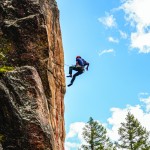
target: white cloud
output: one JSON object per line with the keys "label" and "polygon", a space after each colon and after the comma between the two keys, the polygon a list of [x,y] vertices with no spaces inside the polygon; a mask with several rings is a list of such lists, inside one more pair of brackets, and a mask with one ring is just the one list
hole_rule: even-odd
{"label": "white cloud", "polygon": [[107,53],[114,53],[114,50],[112,49],[105,49],[107,50],[103,50],[99,52],[99,56],[100,56]]}
{"label": "white cloud", "polygon": [[131,36],[131,47],[134,48],[138,48],[139,49],[139,53],[149,53],[150,51],[150,39],[149,41],[150,37],[150,33],[138,33],[138,30],[136,33],[132,33]]}
{"label": "white cloud", "polygon": [[119,31],[121,38],[126,39],[127,39],[128,36],[127,33],[124,32],[120,30]]}
{"label": "white cloud", "polygon": [[[120,127],[120,123],[123,122],[125,122],[125,118],[127,114],[128,111],[130,111],[135,117],[136,118],[138,119],[142,126],[144,126],[149,132],[150,130],[150,121],[149,123],[150,114],[149,112],[145,113],[145,112],[142,108],[141,106],[143,105],[130,106],[132,105],[127,105],[126,108],[122,109],[118,108],[113,108],[111,109],[112,115],[107,121],[108,121],[108,124],[112,125],[112,128],[110,129],[108,129],[108,136],[114,141],[118,140],[119,137],[118,132],[118,128]],[[143,101],[145,104],[146,109],[150,110],[150,97],[147,99],[143,100]]]}
{"label": "white cloud", "polygon": [[[110,118],[107,119],[107,123],[102,123],[107,129],[108,135],[112,141],[116,141],[119,139],[118,130],[121,124],[121,122],[125,122],[125,120],[126,116],[129,111],[136,117],[141,124],[141,125],[147,129],[147,131],[150,131],[150,120],[149,122],[150,114],[150,96],[148,96],[148,93],[143,92],[138,95],[140,96],[147,96],[147,98],[140,98],[141,103],[138,105],[133,106],[129,105],[122,109],[120,108],[111,108],[110,110],[112,114]],[[85,142],[82,136],[82,131],[85,124],[84,122],[75,122],[70,125],[70,130],[68,134],[67,135],[65,146],[65,150],[70,150],[73,148],[77,149],[79,148],[81,144],[85,144]],[[75,139],[73,138],[78,137],[79,143],[71,142],[70,139]],[[147,110],[149,111],[145,111],[145,109]],[[144,106],[146,107],[143,107]]]}
{"label": "white cloud", "polygon": [[85,123],[81,122],[74,122],[76,123],[72,123],[70,126],[70,129],[68,134],[66,136],[67,140],[69,138],[75,137],[73,136],[78,136],[81,140],[82,138],[82,128],[84,127]]}
{"label": "white cloud", "polygon": [[119,43],[119,40],[112,37],[108,37],[108,41],[111,42],[115,43]]}
{"label": "white cloud", "polygon": [[126,19],[130,24],[131,26],[135,27],[136,31],[131,33],[131,48],[135,48],[139,49],[139,53],[149,53],[150,51],[150,18],[148,14],[150,14],[150,10],[149,8],[150,4],[150,0],[124,0],[122,6],[119,8],[122,8],[124,11],[126,15]]}
{"label": "white cloud", "polygon": [[140,101],[144,103],[145,103],[146,107],[146,111],[150,113],[150,98],[149,93],[140,93],[139,96]]}
{"label": "white cloud", "polygon": [[104,17],[98,18],[99,21],[107,27],[111,28],[112,27],[116,27],[117,26],[116,21],[113,15],[108,15],[110,14],[106,13],[106,17]]}
{"label": "white cloud", "polygon": [[150,112],[150,96],[147,98],[141,98],[140,100],[145,103],[146,103],[147,107],[146,105],[146,111],[149,112]]}
{"label": "white cloud", "polygon": [[150,94],[146,92],[142,92],[138,94],[139,99],[141,96],[148,96]]}
{"label": "white cloud", "polygon": [[76,143],[69,142],[65,142],[65,150],[71,150],[72,148],[77,149],[80,147],[80,144]]}
{"label": "white cloud", "polygon": [[108,136],[109,136],[111,140],[116,141],[119,139],[118,130],[118,129],[120,126],[121,122],[125,122],[125,118],[127,114],[128,111],[130,111],[136,118],[141,119],[141,118],[144,114],[143,111],[139,105],[135,106],[133,106],[127,105],[126,108],[122,109],[118,108],[111,108],[112,116],[109,118],[108,118],[107,122],[108,120],[108,124],[112,125],[112,128],[110,129],[108,129]]}
{"label": "white cloud", "polygon": [[[77,122],[70,124],[69,132],[67,133],[66,138],[65,146],[65,150],[71,150],[71,148],[79,149],[78,148],[80,147],[81,143],[84,144],[82,143],[86,143],[85,142],[82,136],[83,126],[84,128],[85,124],[84,122]],[[69,142],[70,140],[75,138],[77,137],[79,141],[79,143],[71,142]]]}

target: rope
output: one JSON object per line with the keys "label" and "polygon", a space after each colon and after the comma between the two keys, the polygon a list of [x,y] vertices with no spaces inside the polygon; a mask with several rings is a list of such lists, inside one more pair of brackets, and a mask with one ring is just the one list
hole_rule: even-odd
{"label": "rope", "polygon": [[65,66],[70,66],[66,64],[65,64]]}

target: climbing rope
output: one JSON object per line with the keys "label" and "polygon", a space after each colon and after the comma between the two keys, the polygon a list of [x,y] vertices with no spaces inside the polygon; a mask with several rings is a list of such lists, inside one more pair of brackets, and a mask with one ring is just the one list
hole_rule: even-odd
{"label": "climbing rope", "polygon": [[69,66],[71,65],[65,64],[63,65],[68,66]]}

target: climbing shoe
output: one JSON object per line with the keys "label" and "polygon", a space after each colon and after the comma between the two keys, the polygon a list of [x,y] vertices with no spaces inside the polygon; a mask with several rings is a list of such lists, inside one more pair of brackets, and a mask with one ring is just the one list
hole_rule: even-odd
{"label": "climbing shoe", "polygon": [[71,83],[67,86],[69,87],[73,84]]}
{"label": "climbing shoe", "polygon": [[68,75],[67,77],[72,77],[72,75]]}

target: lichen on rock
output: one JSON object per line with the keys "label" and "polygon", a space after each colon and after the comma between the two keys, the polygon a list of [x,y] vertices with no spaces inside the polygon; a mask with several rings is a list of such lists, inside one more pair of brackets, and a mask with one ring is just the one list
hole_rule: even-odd
{"label": "lichen on rock", "polygon": [[47,1],[39,0],[0,0],[0,39],[2,42],[0,45],[0,67],[9,66],[14,67],[14,70],[6,71],[0,79],[0,133],[4,135],[5,139],[2,143],[3,149],[20,150],[20,149],[27,150],[64,150],[65,129],[64,126],[64,96],[65,92],[64,63],[64,58],[60,27],[59,22],[59,11],[55,0],[45,0]]}
{"label": "lichen on rock", "polygon": [[7,66],[4,66],[0,67],[0,74],[2,74],[6,72],[14,70],[14,67]]}

